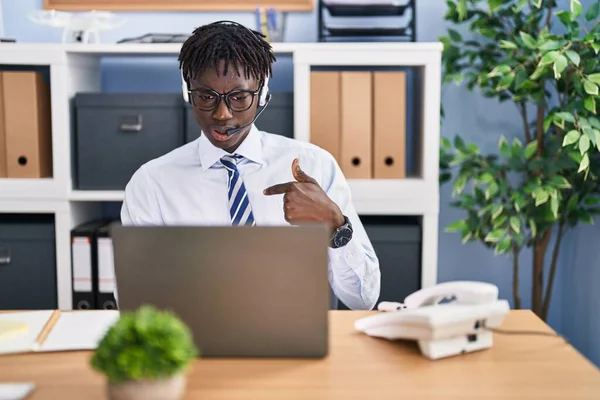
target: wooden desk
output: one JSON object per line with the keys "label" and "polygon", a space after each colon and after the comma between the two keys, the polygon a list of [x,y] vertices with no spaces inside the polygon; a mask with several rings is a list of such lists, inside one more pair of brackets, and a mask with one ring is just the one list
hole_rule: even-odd
{"label": "wooden desk", "polygon": [[[333,311],[331,315],[331,339],[330,356],[322,360],[199,359],[195,362],[189,378],[186,399],[210,400],[215,399],[287,399],[371,399],[375,400],[404,398],[417,399],[598,399],[600,395],[600,372],[560,337],[495,334],[495,344],[492,349],[436,361],[429,361],[421,356],[414,342],[390,342],[365,336],[354,331],[352,322],[368,313],[349,311]],[[90,352],[39,354],[0,357],[0,381],[33,381],[38,385],[30,400],[62,399],[104,399],[104,378],[89,367]],[[502,328],[514,330],[551,330],[530,311],[512,311]]]}

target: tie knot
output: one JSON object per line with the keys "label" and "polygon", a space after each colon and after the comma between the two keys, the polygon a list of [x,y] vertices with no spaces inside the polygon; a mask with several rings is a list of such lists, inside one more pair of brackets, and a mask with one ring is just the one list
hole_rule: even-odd
{"label": "tie knot", "polygon": [[242,156],[237,154],[232,154],[234,155],[227,155],[221,158],[221,162],[227,169],[234,170],[236,169],[236,165],[239,159],[243,158]]}

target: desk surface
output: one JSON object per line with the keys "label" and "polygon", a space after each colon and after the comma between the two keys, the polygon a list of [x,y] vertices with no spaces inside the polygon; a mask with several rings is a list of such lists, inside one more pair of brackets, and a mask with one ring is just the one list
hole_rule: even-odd
{"label": "desk surface", "polygon": [[[400,397],[415,399],[500,399],[515,398],[538,399],[598,399],[600,391],[600,371],[560,337],[494,334],[495,343],[493,349],[430,362],[421,356],[414,342],[390,342],[365,336],[353,330],[353,321],[369,313],[350,311],[333,311],[330,320],[330,356],[321,360],[198,359],[190,373],[185,399],[278,399],[396,399]],[[0,357],[0,382],[15,381],[33,381],[38,386],[28,400],[57,399],[105,399],[103,377],[89,367],[90,352],[70,352],[72,353],[35,354]],[[530,311],[512,311],[503,325],[503,329],[552,331]]]}

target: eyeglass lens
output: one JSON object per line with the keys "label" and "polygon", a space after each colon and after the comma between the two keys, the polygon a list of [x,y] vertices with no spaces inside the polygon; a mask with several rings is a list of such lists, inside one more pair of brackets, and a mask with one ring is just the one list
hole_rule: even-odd
{"label": "eyeglass lens", "polygon": [[[237,91],[228,93],[223,97],[230,108],[235,111],[246,111],[252,104],[254,95],[250,92]],[[218,106],[221,96],[214,92],[208,91],[193,91],[192,96],[193,104],[200,109],[209,111],[214,109]]]}

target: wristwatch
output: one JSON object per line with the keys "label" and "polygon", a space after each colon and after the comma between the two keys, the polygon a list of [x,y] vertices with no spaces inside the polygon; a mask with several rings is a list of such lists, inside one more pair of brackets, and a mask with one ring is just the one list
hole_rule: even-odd
{"label": "wristwatch", "polygon": [[333,233],[330,242],[329,247],[336,249],[344,246],[348,244],[348,242],[352,239],[353,233],[353,229],[351,223],[348,218],[348,217],[344,215],[344,224],[336,229]]}

